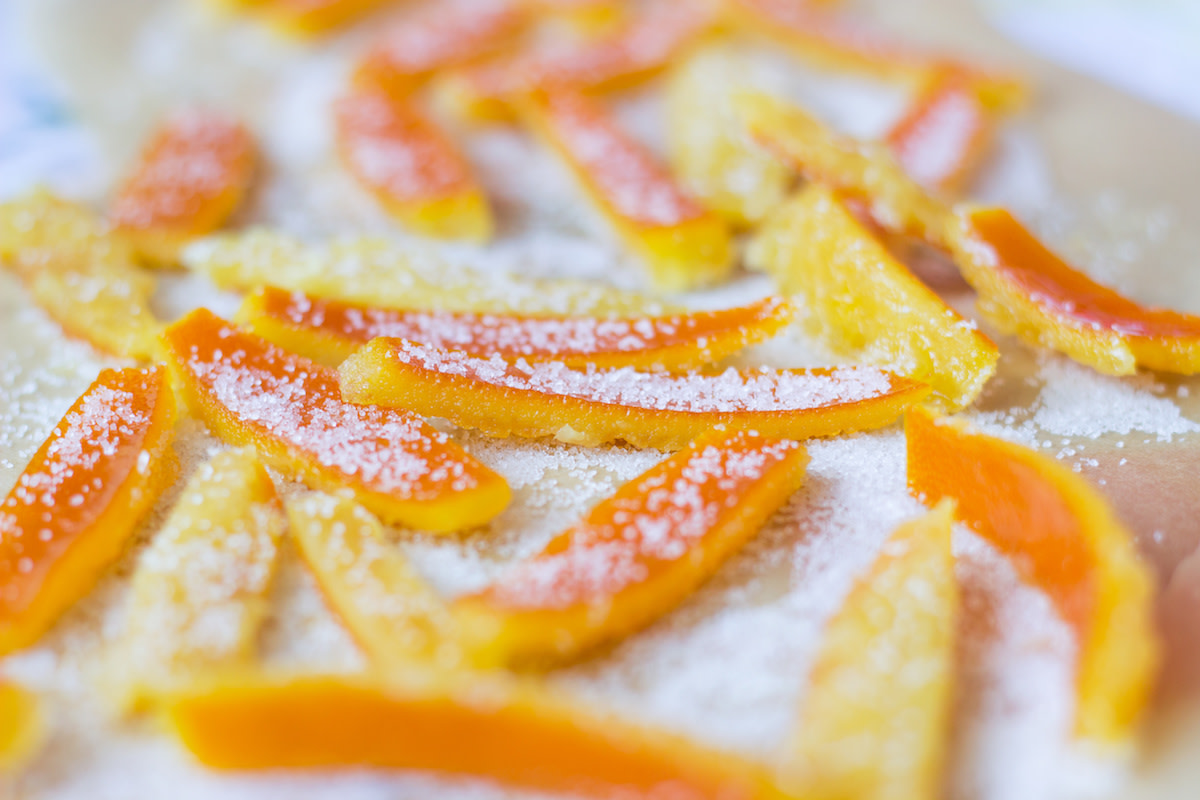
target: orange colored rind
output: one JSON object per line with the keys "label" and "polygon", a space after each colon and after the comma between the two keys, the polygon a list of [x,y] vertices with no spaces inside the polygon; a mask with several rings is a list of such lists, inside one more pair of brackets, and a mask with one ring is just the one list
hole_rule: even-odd
{"label": "orange colored rind", "polygon": [[629,12],[625,0],[525,0],[525,4],[541,17],[565,22],[577,30],[594,33],[607,31],[624,20]]}
{"label": "orange colored rind", "polygon": [[995,208],[962,209],[948,226],[948,241],[963,276],[977,290],[979,311],[1002,331],[1016,335],[1028,343],[1051,348],[1111,376],[1133,374],[1138,367],[1183,374],[1200,373],[1200,316],[1143,306],[1094,281],[1069,265],[1047,248],[1006,210]]}
{"label": "orange colored rind", "polygon": [[381,91],[360,90],[343,97],[336,105],[336,127],[337,145],[343,163],[361,185],[370,192],[390,215],[415,232],[435,237],[484,242],[491,236],[493,224],[487,201],[466,160],[451,140],[406,99],[391,96]]}
{"label": "orange colored rind", "polygon": [[290,351],[330,366],[337,366],[360,347],[379,336],[417,341],[435,348],[460,351],[478,357],[497,355],[510,360],[557,361],[575,368],[632,366],[644,369],[684,370],[713,364],[743,348],[769,338],[791,319],[793,308],[780,298],[768,298],[738,308],[654,317],[620,318],[538,316],[500,313],[438,312],[378,308],[323,300],[266,286],[245,298],[238,319],[260,335]]}
{"label": "orange colored rind", "polygon": [[591,710],[538,685],[496,675],[435,674],[416,669],[382,678],[368,676],[248,678],[177,698],[170,719],[182,743],[205,765],[223,769],[370,767],[412,769],[489,778],[516,787],[605,798],[627,794],[640,797],[667,796],[681,800],[750,800],[780,796],[760,767],[739,757],[705,749],[674,735],[632,725]]}
{"label": "orange colored rind", "polygon": [[385,5],[389,0],[263,0],[262,10],[269,22],[280,32],[302,38],[312,37],[328,33],[356,22]]}
{"label": "orange colored rind", "polygon": [[1131,533],[1117,520],[1105,500],[1086,481],[1063,466],[1029,449],[968,430],[965,426],[916,408],[906,419],[909,490],[929,504],[951,496],[957,503],[957,516],[1008,555],[1024,578],[1047,593],[1078,636],[1075,731],[1083,740],[1104,746],[1125,744],[1131,739],[1153,686],[1159,660],[1159,646],[1153,623],[1154,580],[1139,556]]}
{"label": "orange colored rind", "polygon": [[572,91],[547,91],[530,97],[526,112],[531,125],[569,166],[593,202],[605,215],[629,247],[645,261],[659,290],[682,291],[722,282],[733,269],[733,253],[730,233],[724,221],[686,194],[645,148],[625,134],[598,104]]}
{"label": "orange colored rind", "polygon": [[835,351],[925,382],[953,409],[971,404],[995,370],[999,355],[995,345],[910,272],[854,215],[841,198],[823,186],[810,185],[774,213],[752,243],[746,260],[753,266],[772,275],[785,293],[801,295],[807,330]]}
{"label": "orange colored rind", "polygon": [[552,540],[540,553],[515,565],[484,591],[456,602],[462,640],[473,663],[508,666],[551,663],[571,658],[592,647],[641,629],[679,604],[749,539],[801,484],[808,459],[804,450],[794,441],[767,438],[751,432],[711,432],[624,486],[614,495],[596,506],[583,520]]}
{"label": "orange colored rind", "polygon": [[951,550],[952,503],[944,500],[934,511],[895,530],[866,576],[859,580],[827,627],[812,671],[798,725],[781,769],[782,783],[798,796],[876,800],[938,797],[950,746],[959,596]]}
{"label": "orange colored rind", "polygon": [[39,703],[36,696],[13,684],[0,680],[0,780],[5,773],[17,770],[35,753],[43,738],[43,722]]}
{"label": "orange colored rind", "polygon": [[113,562],[161,492],[174,478],[177,464],[171,447],[176,409],[165,370],[160,368],[105,370],[69,410],[31,460],[0,507],[0,655],[32,645],[59,617],[92,588],[107,566]]}
{"label": "orange colored rind", "polygon": [[109,216],[117,234],[128,239],[142,258],[151,265],[170,265],[176,263],[180,249],[191,239],[215,231],[230,217],[248,190],[254,172],[255,154],[252,136],[241,124],[220,114],[206,111],[190,111],[172,116],[154,133],[133,170],[124,181],[113,199]]}
{"label": "orange colored rind", "polygon": [[285,351],[253,334],[242,331],[204,309],[198,309],[168,328],[163,337],[168,362],[192,409],[215,434],[235,445],[253,444],[268,464],[319,489],[349,489],[358,501],[389,522],[437,532],[457,530],[485,524],[508,504],[511,493],[503,478],[478,462],[445,436],[408,411],[352,405],[341,400],[335,371]]}
{"label": "orange colored rind", "polygon": [[445,418],[462,427],[478,429],[489,436],[555,437],[562,441],[589,446],[620,440],[637,446],[676,450],[716,425],[729,430],[754,430],[766,436],[800,440],[882,427],[893,422],[904,409],[928,395],[928,386],[868,366],[810,370],[728,370],[714,374],[674,374],[638,371],[630,368],[575,371],[559,363],[510,362],[500,358],[482,359],[399,340],[380,338],[360,349],[338,368],[342,394],[348,401],[409,409],[422,415]]}

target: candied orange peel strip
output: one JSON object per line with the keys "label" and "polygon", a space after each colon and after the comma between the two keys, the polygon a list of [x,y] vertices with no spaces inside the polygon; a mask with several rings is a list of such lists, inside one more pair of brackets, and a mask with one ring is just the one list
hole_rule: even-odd
{"label": "candied orange peel strip", "polygon": [[486,590],[455,602],[461,637],[474,664],[522,665],[550,663],[574,657],[594,646],[640,629],[677,606],[748,540],[801,485],[808,456],[796,442],[765,437],[753,432],[713,432],[705,435],[623,487],[596,507],[580,522],[553,539],[540,553],[517,564]]}
{"label": "candied orange peel strip", "polygon": [[438,348],[461,351],[480,358],[495,354],[509,360],[557,361],[578,369],[588,366],[686,369],[704,366],[773,335],[791,319],[793,309],[784,299],[772,297],[738,308],[653,317],[619,318],[539,316],[501,313],[439,312],[377,308],[326,300],[266,286],[245,298],[238,319],[262,336],[291,351],[334,367],[372,339],[380,336],[410,340]]}
{"label": "candied orange peel strip", "polygon": [[826,188],[813,183],[776,211],[757,235],[748,252],[748,263],[773,275],[784,292],[802,296],[807,330],[834,350],[928,383],[954,409],[972,403],[994,371],[1000,354],[994,344],[909,271],[853,214],[842,199]]}
{"label": "candied orange peel strip", "polygon": [[0,679],[0,778],[6,772],[16,770],[32,756],[44,738],[44,725],[39,703],[35,695],[16,685]]}
{"label": "candied orange peel strip", "polygon": [[163,337],[168,361],[193,410],[215,434],[236,445],[254,444],[268,464],[319,489],[349,489],[358,501],[389,522],[437,532],[453,531],[486,523],[507,505],[511,494],[504,479],[471,457],[445,436],[406,410],[352,405],[341,400],[335,371],[285,351],[255,335],[241,330],[204,309],[198,309],[168,328]]}
{"label": "candied orange peel strip", "polygon": [[668,796],[682,800],[751,800],[781,796],[760,767],[737,756],[706,749],[675,735],[633,725],[588,708],[536,684],[499,675],[448,673],[412,669],[387,676],[248,677],[177,698],[169,715],[180,741],[206,766],[227,769],[370,767],[413,769],[490,778],[515,787],[607,798],[623,793],[647,797]]}
{"label": "candied orange peel strip", "polygon": [[335,107],[337,145],[343,162],[359,183],[372,194],[390,215],[415,232],[435,237],[484,242],[491,236],[493,224],[489,206],[468,162],[448,136],[407,99],[393,96],[379,90],[357,90],[340,99]]}
{"label": "candied orange peel strip", "polygon": [[303,38],[321,35],[352,24],[381,8],[389,0],[258,0],[263,12],[269,22],[278,30],[284,33]]}
{"label": "candied orange peel strip", "polygon": [[23,282],[35,302],[69,334],[85,340],[102,351],[123,357],[153,359],[160,326],[148,304],[156,286],[154,277],[137,268],[128,244],[109,234],[95,215],[83,207],[41,192],[0,205],[0,256]]}
{"label": "candied orange peel strip", "polygon": [[944,501],[929,514],[899,527],[886,543],[867,575],[859,580],[828,625],[813,668],[798,725],[781,768],[782,782],[799,796],[860,798],[866,800],[938,797],[949,748],[959,596],[951,550],[952,502]]}
{"label": "candied orange peel strip", "polygon": [[1151,691],[1159,660],[1159,646],[1153,623],[1154,581],[1139,555],[1132,534],[1117,520],[1104,498],[1083,479],[1061,465],[1029,449],[974,432],[954,420],[940,419],[926,410],[914,409],[906,419],[909,490],[929,504],[949,496],[957,501],[957,518],[974,528],[1010,558],[1025,579],[1047,592],[1078,637],[1076,732],[1082,739],[1104,745],[1121,744],[1130,739]]}
{"label": "candied orange peel strip", "polygon": [[215,231],[232,215],[250,186],[255,166],[255,147],[250,132],[236,120],[212,111],[191,110],[171,116],[153,134],[132,171],[125,179],[113,199],[109,216],[117,234],[127,238],[141,257],[151,265],[170,265],[176,263],[180,248],[193,238]]}
{"label": "candied orange peel strip", "polygon": [[631,248],[647,263],[657,288],[669,291],[687,290],[720,282],[732,272],[733,260],[730,231],[724,221],[688,195],[646,149],[623,132],[600,105],[578,93],[567,90],[542,91],[530,96],[526,105],[527,117],[535,131],[565,160],[589,196]]}
{"label": "candied orange peel strip", "polygon": [[249,666],[253,658],[255,638],[267,611],[267,595],[275,572],[279,543],[287,523],[272,481],[251,447],[220,452],[197,469],[164,524],[140,559],[131,581],[131,600],[119,662],[112,666],[112,682],[119,706],[132,708],[150,703],[213,671]]}
{"label": "candied orange peel strip", "polygon": [[626,19],[629,9],[626,0],[525,0],[526,5],[542,17],[561,20],[582,31],[601,32],[606,31]]}
{"label": "candied orange peel strip", "polygon": [[1078,272],[1045,246],[1006,210],[995,208],[967,208],[957,213],[948,229],[948,241],[962,274],[977,291],[979,312],[1003,331],[1032,344],[1049,347],[1105,374],[1132,375],[1139,366],[1171,373],[1194,374],[1200,371],[1200,316],[1140,305]]}
{"label": "candied orange peel strip", "polygon": [[489,436],[555,437],[562,441],[591,446],[621,440],[638,447],[680,449],[701,433],[716,426],[799,440],[890,425],[905,408],[929,395],[928,386],[868,366],[809,370],[728,370],[715,374],[674,374],[638,371],[632,368],[573,370],[558,362],[510,362],[496,356],[486,360],[402,340],[378,338],[356,352],[338,368],[343,397],[352,402],[404,408],[426,416],[443,417],[462,427],[478,429]]}
{"label": "candied orange peel strip", "polygon": [[65,415],[33,457],[0,507],[0,656],[30,645],[43,635],[62,614],[89,591],[104,571],[117,557],[162,490],[174,480],[177,465],[171,445],[177,408],[163,367],[147,369],[104,370]]}

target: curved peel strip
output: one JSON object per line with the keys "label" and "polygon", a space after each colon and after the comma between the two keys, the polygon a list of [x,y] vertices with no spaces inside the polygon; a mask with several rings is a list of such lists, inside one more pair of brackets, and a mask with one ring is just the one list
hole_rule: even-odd
{"label": "curved peel strip", "polygon": [[161,491],[173,481],[177,467],[171,446],[176,414],[175,402],[163,367],[145,369],[104,370],[65,415],[25,469],[0,507],[0,656],[34,643],[61,615],[90,590],[106,568],[116,558]]}
{"label": "curved peel strip", "polygon": [[960,210],[948,228],[948,238],[955,260],[967,281],[977,290],[979,311],[1005,332],[1013,333],[1029,343],[1054,349],[1101,372],[1114,375],[1133,374],[1138,366],[1168,372],[1192,375],[1200,371],[1200,316],[1141,306],[1072,268],[1047,248],[1005,210],[996,207]]}
{"label": "curved peel strip", "polygon": [[266,286],[246,298],[238,318],[262,336],[291,351],[334,367],[370,340],[380,336],[410,340],[437,348],[461,351],[480,358],[496,354],[508,360],[557,361],[579,369],[587,366],[686,369],[704,366],[773,335],[791,319],[792,307],[780,298],[768,298],[746,306],[724,310],[641,318],[554,317],[496,313],[442,312],[382,309],[323,300]]}
{"label": "curved peel strip", "polygon": [[466,159],[451,140],[405,98],[394,97],[380,90],[358,90],[342,98],[335,106],[337,146],[344,164],[362,186],[370,192],[390,215],[415,232],[430,236],[484,242],[490,237],[493,226],[490,209]]}
{"label": "curved peel strip", "polygon": [[752,243],[746,259],[755,267],[771,274],[785,293],[802,295],[807,330],[836,351],[926,382],[955,409],[973,402],[994,371],[1000,354],[994,344],[917,278],[864,227],[836,194],[816,184],[810,185],[774,213]]}
{"label": "curved peel strip", "polygon": [[193,110],[170,117],[155,131],[131,174],[126,177],[113,199],[109,216],[116,233],[128,239],[140,256],[151,264],[169,265],[177,262],[179,250],[191,239],[214,231],[230,217],[248,190],[253,175],[255,160],[254,143],[246,128],[234,120],[213,112]]}
{"label": "curved peel strip", "polygon": [[626,794],[642,797],[668,796],[680,800],[748,800],[778,796],[761,768],[740,758],[699,747],[679,737],[625,723],[554,694],[537,684],[494,675],[439,675],[415,669],[380,679],[367,676],[305,677],[286,679],[252,678],[179,697],[171,710],[171,721],[183,744],[206,766],[228,769],[375,767],[424,770],[494,779],[513,786],[605,798]]}
{"label": "curved peel strip", "polygon": [[754,433],[713,431],[622,487],[595,508],[579,523],[553,539],[540,553],[515,565],[489,588],[455,603],[462,637],[473,663],[507,665],[539,664],[571,658],[591,647],[638,630],[676,607],[746,542],[800,486],[808,459],[804,450],[794,441],[767,438]]}
{"label": "curved peel strip", "polygon": [[252,448],[220,452],[197,469],[164,524],[140,559],[131,582],[131,601],[119,663],[114,663],[112,679],[121,706],[134,706],[153,701],[213,671],[250,666],[256,636],[267,609],[267,595],[275,570],[279,542],[287,524],[272,481]]}
{"label": "curved peel strip", "polygon": [[565,161],[587,193],[632,250],[646,262],[657,288],[672,291],[687,290],[716,283],[728,277],[734,265],[730,234],[725,222],[687,195],[646,149],[623,132],[600,106],[576,92],[561,90],[535,93],[526,103],[527,117],[535,130]]}
{"label": "curved peel strip", "polygon": [[17,686],[0,679],[0,780],[6,772],[16,770],[32,756],[42,742],[44,732],[40,706],[36,696]]}
{"label": "curved peel strip", "polygon": [[309,37],[323,34],[355,22],[386,4],[390,0],[262,0],[264,4],[263,11],[269,21],[281,32],[300,37]]}
{"label": "curved peel strip", "polygon": [[576,371],[558,363],[509,362],[500,358],[482,359],[404,341],[380,338],[372,341],[344,362],[338,371],[343,395],[349,401],[410,409],[423,415],[447,418],[461,427],[476,428],[491,436],[554,436],[563,441],[592,446],[621,439],[634,446],[677,449],[716,425],[797,440],[882,427],[892,422],[906,408],[924,398],[930,390],[925,385],[869,367],[847,367],[821,370],[739,371],[731,369],[715,375],[640,372],[631,368]]}
{"label": "curved peel strip", "polygon": [[948,755],[956,653],[956,627],[959,611],[959,595],[951,549],[952,503],[944,500],[934,511],[895,530],[866,576],[858,581],[828,625],[813,668],[800,719],[781,770],[785,785],[799,796],[875,800],[938,797]]}
{"label": "curved peel strip", "polygon": [[1026,448],[970,431],[951,420],[938,419],[927,411],[915,408],[906,419],[909,489],[929,504],[950,496],[958,502],[957,516],[1007,554],[1025,578],[1048,593],[1078,637],[1076,732],[1082,738],[1102,744],[1118,744],[1131,737],[1151,690],[1157,669],[1159,648],[1153,625],[1154,583],[1149,571],[1139,557],[1132,535],[1119,522],[1103,498],[1085,480],[1059,464]]}
{"label": "curved peel strip", "polygon": [[256,335],[242,331],[204,309],[198,309],[168,328],[163,337],[168,361],[192,408],[219,437],[237,445],[254,444],[268,463],[316,488],[350,489],[358,501],[388,521],[431,531],[453,531],[486,523],[507,505],[511,494],[505,481],[411,412],[350,404],[341,399],[334,371],[280,349]]}

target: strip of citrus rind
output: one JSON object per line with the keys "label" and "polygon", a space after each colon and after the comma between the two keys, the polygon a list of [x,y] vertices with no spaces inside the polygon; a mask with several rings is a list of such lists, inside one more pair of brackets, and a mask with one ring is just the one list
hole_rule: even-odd
{"label": "strip of citrus rind", "polygon": [[163,526],[141,557],[131,580],[131,597],[123,638],[109,679],[115,702],[121,708],[141,708],[211,672],[251,665],[256,637],[267,610],[267,594],[274,575],[280,540],[287,522],[271,480],[251,447],[221,452],[197,468]]}
{"label": "strip of citrus rind", "polygon": [[164,368],[104,370],[64,416],[38,450],[0,506],[0,656],[33,644],[73,605],[84,596],[117,557],[162,490],[174,480],[177,464],[171,447],[177,410]]}
{"label": "strip of citrus rind", "polygon": [[678,308],[647,295],[619,290],[602,284],[566,279],[531,279],[512,274],[474,269],[447,261],[431,250],[401,245],[383,239],[349,238],[312,246],[264,228],[243,233],[214,236],[191,245],[184,253],[184,264],[224,289],[251,290],[266,285],[302,292],[324,299],[384,307],[471,312],[503,311],[536,314],[578,314],[635,316],[673,312]]}
{"label": "strip of citrus rind", "polygon": [[125,357],[152,359],[161,326],[150,310],[149,301],[155,289],[155,278],[136,267],[130,246],[110,234],[97,217],[87,209],[44,192],[39,192],[0,205],[0,258],[21,279],[34,301],[67,332],[106,352]]}
{"label": "strip of citrus rind", "polygon": [[762,768],[738,756],[703,748],[676,735],[634,725],[590,709],[539,684],[495,674],[468,674],[413,668],[388,675],[283,677],[249,676],[177,697],[169,714],[172,725],[181,742],[202,764],[221,769],[376,767],[419,770],[492,779],[514,787],[602,798],[619,796],[668,797],[684,800],[748,800],[782,797]]}
{"label": "strip of citrus rind", "polygon": [[542,17],[564,22],[579,31],[601,33],[609,30],[626,19],[630,9],[629,4],[623,0],[526,0],[526,4],[536,13]]}
{"label": "strip of citrus rind", "polygon": [[282,33],[305,38],[325,34],[353,23],[384,6],[389,0],[264,0],[258,5],[271,25]]}
{"label": "strip of citrus rind", "polygon": [[477,429],[490,436],[553,437],[587,447],[620,440],[641,448],[680,449],[700,434],[718,425],[730,430],[755,430],[765,435],[799,440],[887,426],[909,406],[927,397],[929,386],[869,366],[806,370],[727,370],[713,374],[675,374],[639,371],[632,368],[573,370],[557,362],[506,361],[496,355],[488,360],[402,340],[378,338],[356,352],[338,368],[342,395],[351,402],[409,409],[422,415],[445,418],[461,427]]}
{"label": "strip of citrus rind", "polygon": [[0,678],[0,780],[5,773],[17,770],[33,756],[44,738],[44,723],[39,702],[35,695],[18,686]]}
{"label": "strip of citrus rind", "polygon": [[406,339],[442,349],[462,351],[478,357],[497,355],[510,360],[555,361],[580,369],[590,364],[607,367],[633,366],[644,369],[686,370],[716,363],[724,357],[776,334],[792,318],[792,306],[780,298],[770,297],[748,305],[724,310],[636,318],[558,317],[499,313],[445,312],[386,309],[321,300],[308,295],[266,287],[247,296],[237,318],[260,335],[293,352],[334,367],[373,338],[381,336]]}
{"label": "strip of citrus rind", "polygon": [[950,744],[959,596],[951,547],[953,503],[945,500],[930,513],[896,529],[869,570],[856,584],[826,628],[809,680],[798,723],[781,766],[781,781],[798,796],[870,800],[938,797]]}
{"label": "strip of citrus rind", "polygon": [[994,344],[909,271],[853,214],[840,197],[824,187],[813,183],[779,208],[758,233],[747,253],[748,264],[772,275],[785,293],[800,295],[807,330],[832,349],[862,362],[879,365],[930,384],[951,409],[971,404],[994,371],[1000,354]]}
{"label": "strip of citrus rind", "polygon": [[964,208],[957,213],[948,227],[949,246],[964,277],[977,290],[979,311],[1005,333],[1013,333],[1026,342],[1054,349],[1105,374],[1131,375],[1140,367],[1187,375],[1200,372],[1200,316],[1156,308],[1147,308],[1090,279],[1055,255],[1007,211],[999,208]]}
{"label": "strip of citrus rind", "polygon": [[1138,553],[1132,534],[1118,521],[1105,499],[1079,475],[1030,449],[971,431],[964,424],[915,408],[906,419],[909,490],[928,504],[949,496],[957,502],[957,516],[1008,556],[1025,579],[1046,592],[1077,636],[1075,734],[1082,740],[1106,749],[1129,745],[1151,692],[1159,663],[1159,643],[1154,627],[1154,580]]}
{"label": "strip of citrus rind", "polygon": [[312,493],[286,502],[290,531],[300,553],[330,606],[376,667],[384,671],[426,660],[449,668],[457,665],[460,660],[448,608],[387,538],[379,521],[351,499],[326,494]]}
{"label": "strip of citrus rind", "polygon": [[593,647],[642,628],[678,605],[748,540],[801,485],[808,457],[796,442],[765,437],[753,432],[711,432],[646,472],[592,509],[584,519],[549,542],[541,552],[515,565],[485,590],[455,602],[460,637],[473,664],[514,666],[549,664],[573,658]]}
{"label": "strip of citrus rind", "polygon": [[168,328],[163,337],[168,362],[192,409],[215,434],[235,445],[255,445],[263,458],[275,468],[318,489],[349,489],[358,501],[389,522],[440,533],[484,525],[506,506],[512,493],[504,479],[471,457],[444,435],[407,410],[353,405],[341,400],[335,371],[286,351],[249,332],[243,331],[204,309],[198,309]]}
{"label": "strip of citrus rind", "polygon": [[145,262],[151,265],[171,265],[177,262],[179,249],[191,239],[218,229],[235,210],[249,188],[255,164],[254,144],[248,130],[235,120],[213,111],[191,110],[171,116],[154,132],[131,173],[124,179],[112,201],[109,216],[116,234],[128,239]]}

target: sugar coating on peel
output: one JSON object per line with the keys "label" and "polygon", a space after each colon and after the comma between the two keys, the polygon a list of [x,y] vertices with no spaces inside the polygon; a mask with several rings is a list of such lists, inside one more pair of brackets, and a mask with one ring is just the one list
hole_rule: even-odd
{"label": "sugar coating on peel", "polygon": [[1103,497],[1082,478],[1053,460],[1018,445],[973,432],[954,420],[940,419],[924,409],[914,409],[906,418],[909,490],[928,504],[949,496],[957,502],[957,515],[1012,560],[1023,577],[1046,592],[1078,638],[1075,732],[1084,741],[1107,748],[1128,746],[1150,695],[1159,659],[1159,642],[1154,627],[1154,579],[1138,553],[1132,534],[1118,521]]}
{"label": "sugar coating on peel", "polygon": [[535,682],[514,680],[501,674],[442,673],[410,667],[381,678],[369,676],[272,678],[252,676],[178,698],[170,712],[171,723],[182,742],[203,764],[226,769],[355,766],[413,769],[489,778],[511,786],[603,798],[627,794],[695,800],[749,800],[779,796],[764,769],[742,758],[697,746],[680,737],[630,724],[590,709]]}
{"label": "sugar coating on peel", "polygon": [[637,630],[671,610],[744,544],[800,485],[808,458],[798,443],[738,432],[708,434],[620,489],[614,496],[595,507],[585,519],[551,541],[540,553],[516,565],[485,591],[458,601],[463,637],[478,659],[503,664],[548,662],[575,656],[587,648]]}
{"label": "sugar coating on peel", "polygon": [[716,374],[643,372],[630,367],[575,370],[556,362],[507,361],[499,356],[484,359],[401,340],[380,338],[359,350],[338,368],[343,396],[352,402],[404,407],[497,436],[554,436],[573,443],[593,445],[622,438],[633,445],[676,449],[715,425],[798,439],[887,425],[904,408],[928,395],[928,386],[868,366],[810,370],[725,370]]}
{"label": "sugar coating on peel", "polygon": [[781,765],[785,785],[801,797],[852,797],[867,800],[903,799],[938,796],[950,747],[959,596],[951,547],[952,503],[945,501],[928,515],[901,526],[884,545],[876,561],[852,589],[840,609],[829,622],[812,670],[798,723]]}
{"label": "sugar coating on peel", "polygon": [[105,370],[69,410],[33,458],[0,507],[0,655],[34,643],[71,606],[90,590],[107,566],[115,560],[161,490],[174,478],[175,464],[170,447],[176,408],[162,367],[151,369]]}
{"label": "sugar coating on peel", "polygon": [[44,733],[44,723],[38,700],[36,696],[19,687],[0,678],[0,781],[6,771],[14,771],[27,762],[41,744]]}
{"label": "sugar coating on peel", "polygon": [[185,387],[191,405],[216,434],[236,444],[255,444],[269,463],[317,488],[349,488],[362,503],[389,521],[437,531],[455,530],[485,523],[507,504],[510,494],[504,480],[464,452],[444,435],[408,411],[345,403],[340,397],[336,372],[288,352],[255,335],[243,331],[200,308],[168,329],[164,337],[173,370]]}
{"label": "sugar coating on peel", "polygon": [[131,582],[132,595],[123,643],[117,650],[119,661],[112,666],[112,683],[119,703],[133,705],[154,701],[167,692],[176,691],[214,671],[248,666],[254,655],[255,639],[267,610],[267,595],[275,572],[279,543],[287,523],[273,485],[252,448],[221,452],[200,466],[173,507],[164,526],[140,558]]}
{"label": "sugar coating on peel", "polygon": [[481,358],[495,354],[507,359],[553,360],[577,367],[596,365],[681,368],[714,364],[724,356],[769,337],[786,324],[792,313],[789,303],[779,298],[768,298],[747,306],[717,311],[641,318],[559,317],[490,313],[444,312],[388,309],[341,303],[267,287],[248,297],[238,316],[261,335],[290,350],[323,363],[337,364],[375,337],[407,339],[441,349],[458,350]]}
{"label": "sugar coating on peel", "polygon": [[972,403],[993,373],[1000,354],[994,344],[970,321],[963,318],[897,260],[855,216],[840,197],[820,185],[810,185],[778,209],[761,229],[748,250],[747,262],[773,276],[784,291],[802,296],[806,329],[834,350],[928,383],[954,409]]}

